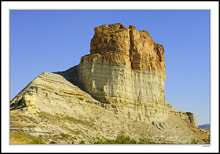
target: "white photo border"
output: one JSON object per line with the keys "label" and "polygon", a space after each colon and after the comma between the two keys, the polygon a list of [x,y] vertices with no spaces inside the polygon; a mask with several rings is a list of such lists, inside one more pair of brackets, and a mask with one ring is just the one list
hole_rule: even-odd
{"label": "white photo border", "polygon": [[[198,2],[200,1],[186,2],[182,1],[178,2],[168,1],[147,2],[141,1],[133,2],[135,1],[125,2],[99,2],[95,1],[93,2],[89,1],[80,2],[60,1],[50,2],[46,1],[44,2],[30,1],[28,2],[20,1],[7,2],[1,2],[2,6],[1,14],[2,12],[2,39],[1,59],[2,65],[1,70],[2,68],[1,107],[1,146],[2,152],[78,152],[152,152],[219,152],[219,95],[219,79],[219,28],[219,1],[210,2],[206,1]],[[9,23],[10,19],[10,10],[210,10],[210,60],[210,101],[211,131],[211,142],[210,146],[196,145],[9,145],[9,112],[10,108],[9,105],[10,99],[9,95],[10,69],[10,63],[9,59],[10,51],[9,47],[10,31],[10,27]]]}

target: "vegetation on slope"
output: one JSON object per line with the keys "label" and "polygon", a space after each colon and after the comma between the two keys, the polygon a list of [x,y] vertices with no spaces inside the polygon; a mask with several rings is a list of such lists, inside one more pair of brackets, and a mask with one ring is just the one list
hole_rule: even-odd
{"label": "vegetation on slope", "polygon": [[33,136],[31,135],[25,134],[25,132],[21,131],[10,131],[10,144],[46,144],[44,140],[42,138]]}

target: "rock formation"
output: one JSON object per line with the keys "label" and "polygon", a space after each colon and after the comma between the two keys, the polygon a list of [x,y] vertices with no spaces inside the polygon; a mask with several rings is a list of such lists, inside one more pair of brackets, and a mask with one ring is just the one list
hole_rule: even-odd
{"label": "rock formation", "polygon": [[[74,139],[78,144],[81,139],[87,143],[95,143],[97,138],[108,139],[115,139],[122,131],[126,135],[138,140],[143,138],[154,143],[191,143],[195,140],[199,143],[205,143],[209,137],[208,133],[201,129],[197,128],[196,118],[189,112],[184,112],[176,110],[169,104],[165,101],[165,79],[166,81],[164,54],[164,47],[157,43],[153,42],[153,39],[146,30],[139,31],[133,26],[126,27],[121,24],[113,24],[109,25],[103,25],[95,28],[95,34],[91,41],[90,50],[90,54],[82,57],[79,65],[62,72],[51,73],[45,72],[36,78],[11,101],[11,131],[25,131],[30,135],[37,136],[41,135],[46,143],[71,143]],[[60,139],[67,134],[68,138]],[[56,142],[53,136],[58,136]]]}
{"label": "rock formation", "polygon": [[[147,31],[137,31],[133,25],[127,28],[121,24],[113,24],[111,25],[104,25],[95,28],[95,34],[91,41],[90,54],[82,57],[79,66],[72,68],[76,70],[67,70],[75,72],[69,75],[74,78],[73,81],[81,87],[99,101],[103,103],[109,104],[109,106],[115,106],[119,113],[127,114],[129,118],[136,120],[149,121],[161,121],[165,120],[170,112],[165,101],[165,82],[166,76],[165,72],[164,49],[162,45],[155,43]],[[188,114],[185,114],[184,118],[190,121]],[[195,121],[191,122],[196,125]]]}

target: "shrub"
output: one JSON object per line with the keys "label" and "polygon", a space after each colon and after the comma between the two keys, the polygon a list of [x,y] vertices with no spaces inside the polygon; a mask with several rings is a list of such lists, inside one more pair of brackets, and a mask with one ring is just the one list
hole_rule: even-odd
{"label": "shrub", "polygon": [[206,143],[204,144],[210,144],[210,138],[206,139],[204,139],[202,140]]}
{"label": "shrub", "polygon": [[79,130],[77,130],[76,133],[78,135],[82,132]]}
{"label": "shrub", "polygon": [[64,138],[68,138],[67,139],[71,136],[68,134],[63,133],[59,134]]}
{"label": "shrub", "polygon": [[82,140],[82,142],[81,140],[79,144],[85,144],[85,141]]}
{"label": "shrub", "polygon": [[191,144],[199,144],[198,141],[197,142],[194,138],[191,142]]}
{"label": "shrub", "polygon": [[136,144],[137,143],[134,139],[130,139],[130,137],[128,136],[120,135],[119,134],[115,140],[113,140],[107,139],[103,141],[104,140],[99,140],[93,143],[96,144]]}
{"label": "shrub", "polygon": [[45,144],[45,142],[40,138],[33,138],[33,141],[29,144]]}

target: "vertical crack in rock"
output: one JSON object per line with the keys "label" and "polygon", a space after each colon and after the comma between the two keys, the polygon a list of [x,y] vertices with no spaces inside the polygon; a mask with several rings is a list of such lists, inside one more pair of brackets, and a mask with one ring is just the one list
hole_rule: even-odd
{"label": "vertical crack in rock", "polygon": [[134,45],[133,36],[134,38],[133,33],[133,29],[135,29],[135,27],[131,25],[129,27],[130,44],[129,55],[129,56],[131,64],[131,68],[134,69],[133,64],[133,55],[132,55],[134,52],[133,53],[134,49]]}

